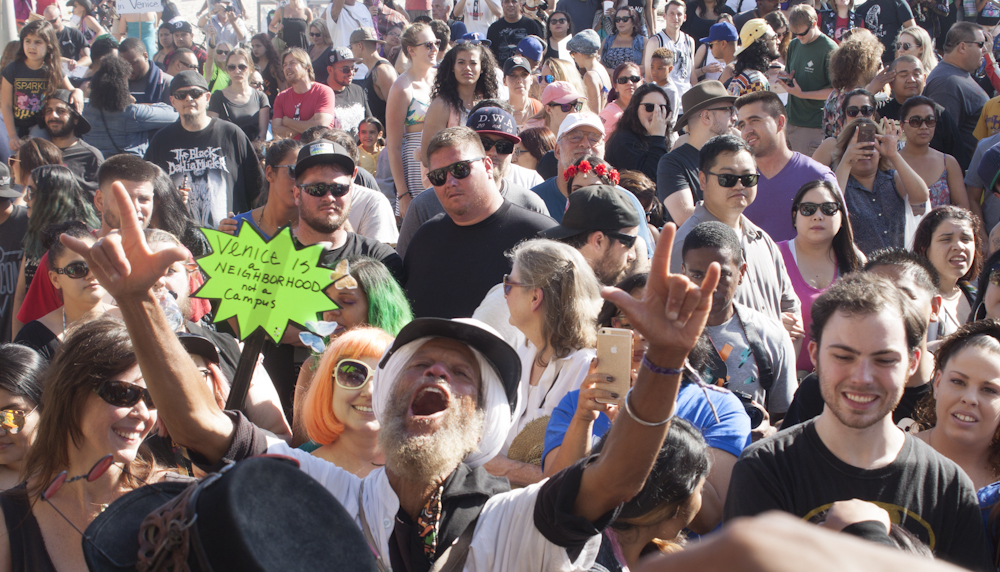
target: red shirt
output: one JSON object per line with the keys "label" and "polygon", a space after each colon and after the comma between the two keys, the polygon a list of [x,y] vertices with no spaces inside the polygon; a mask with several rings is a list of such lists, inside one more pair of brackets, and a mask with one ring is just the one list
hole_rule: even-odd
{"label": "red shirt", "polygon": [[[310,120],[317,113],[328,113],[331,117],[331,128],[336,118],[335,95],[333,90],[326,85],[314,81],[311,88],[305,92],[300,94],[295,92],[292,87],[279,93],[274,102],[273,113],[273,118],[289,118],[302,121]],[[299,139],[300,135],[296,134],[293,139]]]}

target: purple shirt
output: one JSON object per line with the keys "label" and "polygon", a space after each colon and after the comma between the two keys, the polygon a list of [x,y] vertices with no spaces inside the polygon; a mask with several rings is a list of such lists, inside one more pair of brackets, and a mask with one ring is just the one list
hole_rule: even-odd
{"label": "purple shirt", "polygon": [[796,232],[792,224],[791,208],[795,195],[804,184],[817,180],[829,180],[839,189],[835,174],[827,167],[798,152],[793,152],[793,156],[781,171],[771,180],[760,174],[755,201],[746,208],[743,214],[764,231],[776,242],[786,241],[796,237]]}

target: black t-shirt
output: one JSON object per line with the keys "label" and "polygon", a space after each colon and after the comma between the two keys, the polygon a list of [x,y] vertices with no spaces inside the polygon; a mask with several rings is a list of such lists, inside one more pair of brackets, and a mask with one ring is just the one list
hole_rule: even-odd
{"label": "black t-shirt", "polygon": [[326,85],[329,75],[327,68],[329,65],[331,51],[331,47],[327,47],[318,58],[312,61],[313,70],[314,70],[315,81]]}
{"label": "black t-shirt", "polygon": [[536,171],[545,181],[558,175],[558,161],[554,156],[554,150],[549,150],[539,160],[536,165]]}
{"label": "black t-shirt", "polygon": [[73,173],[84,190],[88,192],[92,201],[98,187],[97,171],[104,160],[103,154],[99,150],[80,139],[72,145],[62,150],[63,162]]}
{"label": "black t-shirt", "polygon": [[[782,422],[782,431],[796,425],[810,420],[820,415],[825,405],[816,373],[810,373],[801,380],[797,389],[793,400]],[[917,405],[932,389],[932,384],[928,382],[918,386],[905,388],[903,395],[892,414],[894,423],[899,425],[901,421],[912,418],[913,412]]]}
{"label": "black t-shirt", "polygon": [[745,449],[733,470],[724,511],[724,520],[759,514],[769,510],[781,510],[812,522],[821,522],[833,502],[855,498],[876,503],[889,512],[892,521],[903,526],[931,548],[937,557],[970,569],[985,571],[993,567],[973,483],[960,467],[908,433],[902,448],[892,462],[881,468],[866,470],[849,465],[835,456],[822,441],[812,420],[756,443]]}
{"label": "black t-shirt", "polygon": [[233,123],[212,118],[208,127],[198,132],[190,132],[184,129],[178,121],[161,129],[152,139],[144,158],[164,169],[176,186],[180,187],[187,176],[187,185],[191,189],[188,200],[189,209],[198,224],[213,228],[231,212],[242,213],[250,210],[263,185],[264,177],[257,157],[245,133]]}
{"label": "black t-shirt", "polygon": [[883,63],[887,65],[893,61],[895,52],[892,46],[896,39],[903,23],[913,19],[912,11],[907,1],[903,0],[871,0],[858,9],[864,13],[864,27],[873,33],[886,48],[883,54]]}
{"label": "black t-shirt", "polygon": [[15,343],[32,349],[38,352],[46,361],[50,362],[61,344],[56,334],[38,320],[34,320],[23,326],[19,331],[14,340]]}
{"label": "black t-shirt", "polygon": [[527,36],[532,35],[543,37],[544,33],[542,27],[536,20],[522,16],[517,22],[511,23],[502,17],[488,27],[487,38],[491,43],[490,49],[501,67],[509,57],[517,54],[517,46],[520,41]]}
{"label": "black t-shirt", "polygon": [[400,284],[402,284],[404,275],[403,266],[403,261],[392,247],[375,239],[350,232],[344,245],[337,249],[325,250],[320,257],[320,265],[334,270],[339,260],[364,256],[376,259],[383,263]]}
{"label": "black t-shirt", "polygon": [[49,88],[49,81],[48,66],[43,66],[36,70],[31,69],[20,59],[7,65],[0,74],[13,87],[12,100],[15,128],[19,138],[28,136],[30,129],[37,124],[38,114],[40,113],[45,95]]}
{"label": "black t-shirt", "polygon": [[537,237],[539,231],[552,227],[553,219],[505,201],[498,211],[477,224],[459,227],[445,212],[422,224],[407,247],[404,269],[408,277],[405,283],[405,289],[413,305],[415,317],[471,317],[489,289],[499,283],[512,266],[504,254],[521,241]]}
{"label": "black t-shirt", "polygon": [[62,57],[74,60],[79,60],[82,54],[82,50],[88,45],[84,36],[79,29],[67,26],[64,26],[63,30],[55,33],[60,44],[60,50]]}
{"label": "black t-shirt", "polygon": [[739,34],[742,28],[749,20],[754,19],[759,17],[756,10],[749,10],[739,14],[734,17],[734,26]]}
{"label": "black t-shirt", "polygon": [[217,91],[212,94],[208,110],[217,113],[220,119],[233,123],[241,128],[251,141],[260,139],[260,130],[259,119],[261,110],[271,106],[266,94],[261,91],[253,89],[246,103],[239,105],[232,103],[225,95],[222,90]]}
{"label": "black t-shirt", "polygon": [[685,144],[660,157],[657,169],[657,198],[662,202],[673,193],[680,191],[689,191],[695,204],[703,199],[698,178],[699,166],[699,150],[689,144]]}
{"label": "black t-shirt", "polygon": [[371,116],[364,90],[359,86],[352,83],[340,92],[335,92],[335,114],[340,123],[340,128],[353,136],[357,135],[359,125],[363,119]]}
{"label": "black t-shirt", "polygon": [[23,248],[22,241],[27,230],[28,222],[27,210],[24,206],[13,205],[13,210],[6,220],[0,224],[0,343],[6,343],[11,341],[11,329],[14,294],[23,255]]}
{"label": "black t-shirt", "polygon": [[[700,45],[701,39],[708,37],[711,26],[715,24],[717,20],[704,19],[697,15],[694,1],[687,2],[686,19],[682,25],[680,30],[693,38],[696,43],[696,50]],[[724,4],[716,3],[715,10],[717,14],[729,14],[735,17],[735,11],[729,6]]]}

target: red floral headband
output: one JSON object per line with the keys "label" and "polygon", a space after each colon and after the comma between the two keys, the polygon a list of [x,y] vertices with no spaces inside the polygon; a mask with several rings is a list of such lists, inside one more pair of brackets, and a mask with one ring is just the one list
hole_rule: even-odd
{"label": "red floral headband", "polygon": [[599,177],[605,178],[617,186],[620,179],[618,170],[610,168],[602,162],[592,167],[589,161],[585,160],[580,162],[578,166],[571,166],[566,169],[564,173],[564,178],[567,182],[580,173],[589,173],[593,168],[593,172]]}

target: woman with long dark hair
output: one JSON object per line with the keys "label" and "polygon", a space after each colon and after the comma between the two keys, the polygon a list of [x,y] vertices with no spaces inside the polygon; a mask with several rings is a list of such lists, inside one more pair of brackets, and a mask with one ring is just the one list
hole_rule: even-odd
{"label": "woman with long dark hair", "polygon": [[298,208],[293,193],[296,183],[289,165],[294,165],[301,143],[293,139],[281,139],[270,143],[265,156],[264,166],[266,179],[268,183],[264,204],[245,213],[238,214],[232,219],[224,219],[220,224],[218,230],[232,234],[238,230],[237,226],[240,222],[252,224],[260,233],[269,238],[277,234],[278,230],[287,225],[296,226],[298,221]]}
{"label": "woman with long dark hair", "polygon": [[164,63],[167,55],[175,49],[172,33],[172,26],[166,22],[162,22],[157,31],[157,43],[158,49],[152,59],[153,63],[165,71],[166,67]]}
{"label": "woman with long dark hair", "polygon": [[646,38],[642,33],[641,29],[639,13],[637,9],[627,6],[622,6],[616,10],[614,18],[615,33],[605,38],[601,48],[601,62],[608,71],[614,70],[622,64],[630,62],[641,65]]}
{"label": "woman with long dark hair", "polygon": [[283,72],[280,63],[280,59],[267,34],[261,33],[252,37],[250,43],[254,66],[260,74],[263,81],[263,91],[268,97],[269,102],[273,103],[279,92],[286,88]]}
{"label": "woman with long dark hair", "polygon": [[852,227],[841,194],[834,184],[828,181],[813,181],[802,186],[793,199],[791,213],[792,223],[796,230],[796,237],[790,240],[779,242],[778,246],[796,294],[802,303],[803,326],[806,333],[797,361],[796,369],[800,371],[813,371],[813,366],[807,345],[811,338],[811,304],[839,277],[855,271],[862,267],[864,262],[854,244]]}
{"label": "woman with long dark hair", "polygon": [[672,111],[667,93],[654,83],[646,83],[636,90],[617,125],[607,142],[606,159],[619,170],[638,170],[651,179],[656,180],[658,163],[661,157],[669,151],[666,137]]}
{"label": "woman with long dark hair", "polygon": [[979,274],[976,290],[976,298],[973,304],[973,311],[967,321],[981,320],[987,318],[1000,319],[1000,250],[996,250],[987,258]]}
{"label": "woman with long dark hair", "polygon": [[106,158],[122,152],[143,156],[151,138],[150,133],[177,121],[178,115],[172,106],[163,103],[135,104],[130,95],[129,84],[131,65],[122,58],[107,55],[90,82],[90,99],[84,108],[83,115],[90,123],[93,128],[82,138],[89,144],[97,148]]}
{"label": "woman with long dark hair", "polygon": [[520,134],[521,141],[515,147],[512,163],[517,164],[522,167],[534,170],[539,160],[549,151],[555,148],[555,136],[549,128],[544,126],[525,129]]}
{"label": "woman with long dark hair", "polygon": [[[15,153],[20,145],[20,139],[28,136],[31,127],[35,126],[45,98],[57,89],[74,90],[74,101],[84,102],[82,91],[73,87],[62,71],[60,44],[52,25],[47,20],[37,20],[24,25],[19,35],[21,47],[14,61],[6,66],[0,73],[0,109],[9,139],[9,150]],[[15,98],[14,84],[18,83],[18,91]]]}
{"label": "woman with long dark hair", "polygon": [[612,73],[612,88],[608,96],[608,103],[600,114],[605,130],[608,138],[612,134],[619,120],[631,101],[633,95],[642,83],[642,74],[640,65],[633,62],[626,62],[617,66]]}
{"label": "woman with long dark hair", "polygon": [[9,490],[21,482],[25,459],[34,441],[41,412],[40,406],[44,375],[48,364],[35,350],[17,344],[10,343],[0,345],[0,400],[4,408],[0,410],[0,428],[4,429],[0,440],[0,490]]}
{"label": "woman with long dark hair", "polygon": [[497,65],[490,49],[484,45],[467,42],[458,44],[446,53],[439,66],[435,78],[431,104],[428,109],[421,144],[421,157],[425,167],[428,162],[426,150],[431,139],[443,129],[456,126],[464,126],[471,110],[482,99],[495,99],[500,91],[497,79]]}
{"label": "woman with long dark hair", "polygon": [[79,19],[78,29],[80,30],[88,44],[92,44],[97,38],[108,34],[107,30],[103,27],[95,16],[92,3],[88,0],[71,0],[68,4],[71,8],[72,15]]}
{"label": "woman with long dark hair", "polygon": [[572,17],[566,12],[557,10],[551,13],[546,24],[546,35],[545,39],[547,48],[544,57],[545,60],[552,59],[560,59],[569,60],[569,54],[565,46],[574,33]]}
{"label": "woman with long dark hair", "polygon": [[934,101],[924,96],[914,96],[907,99],[900,108],[900,124],[907,141],[900,153],[904,158],[924,180],[929,189],[931,205],[935,207],[946,204],[953,204],[968,209],[971,204],[964,181],[962,169],[953,155],[943,153],[928,146],[935,135],[936,125],[939,120]]}

